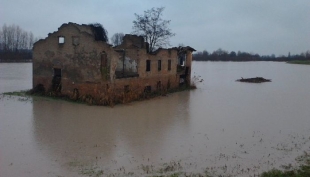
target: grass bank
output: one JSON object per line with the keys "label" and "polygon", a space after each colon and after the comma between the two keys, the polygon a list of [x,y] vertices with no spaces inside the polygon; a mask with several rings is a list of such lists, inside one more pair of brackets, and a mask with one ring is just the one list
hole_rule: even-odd
{"label": "grass bank", "polygon": [[107,106],[112,106],[112,107],[117,104],[129,103],[129,102],[146,100],[149,99],[162,96],[165,96],[172,93],[183,91],[187,90],[196,89],[196,86],[192,84],[193,85],[184,85],[177,88],[169,89],[161,89],[160,91],[148,92],[139,93],[134,90],[130,90],[126,92],[120,92],[117,90],[109,90],[104,97],[101,97],[95,98],[90,95],[79,96],[78,98],[66,95],[64,95],[60,92],[51,92],[53,91],[45,92],[38,92],[34,91],[35,89],[3,93],[3,95],[12,96],[18,96],[23,97],[28,99],[31,97],[39,97],[59,100],[63,100],[76,103],[92,105]]}
{"label": "grass bank", "polygon": [[293,64],[297,64],[310,65],[310,60],[291,60],[293,61],[289,61],[286,63]]}
{"label": "grass bank", "polygon": [[24,97],[28,96],[27,92],[29,91],[27,90],[23,90],[21,91],[7,92],[3,93],[3,95],[17,96],[21,96]]}

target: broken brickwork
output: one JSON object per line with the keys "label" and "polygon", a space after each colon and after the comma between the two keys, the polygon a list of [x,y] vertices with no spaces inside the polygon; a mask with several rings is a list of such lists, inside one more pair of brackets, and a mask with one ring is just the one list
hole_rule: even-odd
{"label": "broken brickwork", "polygon": [[33,51],[33,88],[38,86],[43,87],[46,92],[57,92],[74,99],[87,98],[92,98],[95,100],[105,102],[117,94],[121,97],[127,92],[132,91],[136,94],[142,94],[146,92],[155,92],[161,90],[175,89],[184,84],[190,84],[190,79],[192,56],[193,48],[189,47],[162,49],[161,48],[152,53],[147,51],[148,45],[141,36],[131,35],[128,34],[124,36],[122,44],[114,47],[107,43],[102,41],[96,41],[92,30],[89,25],[81,25],[73,23],[64,24],[55,32],[48,34],[48,37],[40,40],[34,44]]}

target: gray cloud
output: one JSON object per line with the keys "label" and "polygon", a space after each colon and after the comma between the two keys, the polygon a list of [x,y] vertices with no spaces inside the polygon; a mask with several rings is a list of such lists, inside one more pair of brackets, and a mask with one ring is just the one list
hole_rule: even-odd
{"label": "gray cloud", "polygon": [[191,46],[200,51],[205,49],[211,52],[219,48],[231,51],[243,51],[264,54],[276,54],[299,53],[310,50],[310,4],[309,0],[300,0],[296,1],[286,0],[262,0],[258,1],[240,0],[221,0],[217,1],[211,0],[195,0],[191,1],[169,0],[159,0],[155,1],[149,0],[131,1],[121,0],[117,1],[111,0],[93,0],[89,1],[75,0],[30,0],[26,1],[22,0],[0,0],[1,7],[0,14],[0,25],[7,24],[17,24],[25,30],[31,31],[37,36],[46,37],[49,32],[56,31],[61,24],[69,22],[86,23],[98,22],[107,28],[110,37],[117,32],[130,33],[132,30],[132,22],[134,19],[134,13],[141,14],[146,10],[155,7],[165,6],[164,16],[163,18],[171,20],[171,30],[176,33],[175,37],[171,38],[171,45],[177,45],[180,43]]}

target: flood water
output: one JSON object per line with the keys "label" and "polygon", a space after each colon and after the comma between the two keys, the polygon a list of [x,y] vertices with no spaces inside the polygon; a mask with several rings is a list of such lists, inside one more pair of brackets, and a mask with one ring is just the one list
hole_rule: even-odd
{"label": "flood water", "polygon": [[[59,177],[108,175],[121,176],[151,176],[163,170],[171,173],[175,171],[190,173],[202,173],[207,171],[215,175],[230,176],[252,176],[273,168],[280,168],[281,165],[296,164],[295,158],[306,152],[310,153],[310,74],[310,66],[289,64],[277,62],[194,62],[192,76],[200,76],[205,81],[197,83],[198,89],[171,94],[167,96],[111,107],[90,106],[58,100],[37,97],[27,98],[12,96],[0,96],[0,177],[32,177],[36,176]],[[0,93],[19,90],[30,89],[32,85],[32,67],[31,63],[21,64],[11,64],[0,63]],[[234,82],[237,79],[257,76],[272,79],[272,82],[257,84]]]}

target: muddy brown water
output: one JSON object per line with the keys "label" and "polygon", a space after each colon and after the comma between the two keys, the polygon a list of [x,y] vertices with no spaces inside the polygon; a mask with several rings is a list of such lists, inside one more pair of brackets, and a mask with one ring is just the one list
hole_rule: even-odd
{"label": "muddy brown water", "polygon": [[[202,173],[206,170],[215,175],[230,176],[252,176],[257,175],[263,171],[289,164],[296,164],[295,158],[310,150],[310,96],[309,92],[310,84],[310,66],[294,65],[276,62],[194,62],[192,76],[200,76],[205,81],[197,83],[198,89],[171,94],[167,96],[113,107],[90,106],[45,98],[27,98],[12,96],[0,96],[0,177],[23,177],[45,176],[50,177],[95,176],[103,173],[103,176],[113,175],[118,176],[144,176],[158,174],[163,168],[169,172]],[[32,66],[28,63],[24,64],[0,63],[0,93],[31,88]],[[257,84],[234,82],[242,77],[263,77],[267,79],[272,79],[272,82]],[[169,165],[177,167],[173,169],[165,168]]]}

